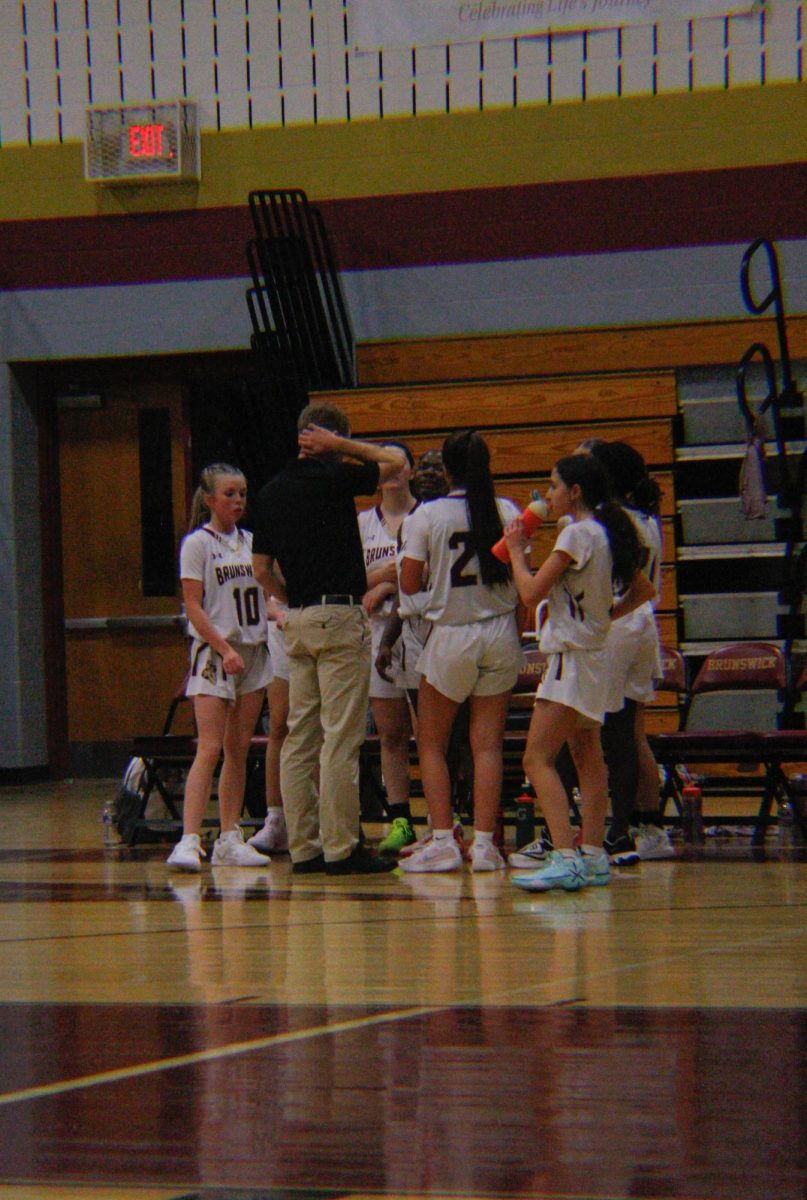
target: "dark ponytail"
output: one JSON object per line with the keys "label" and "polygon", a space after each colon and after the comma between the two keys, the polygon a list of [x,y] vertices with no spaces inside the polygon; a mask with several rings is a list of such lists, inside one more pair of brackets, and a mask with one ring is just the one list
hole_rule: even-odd
{"label": "dark ponytail", "polygon": [[660,508],[661,490],[656,480],[649,476],[643,456],[627,442],[597,442],[590,448],[590,453],[604,468],[611,482],[615,499],[647,516],[657,516]]}
{"label": "dark ponytail", "polygon": [[490,468],[490,454],[486,441],[475,431],[464,431],[450,435],[445,441],[442,448],[443,464],[452,481],[465,488],[467,513],[483,583],[489,587],[508,582],[511,577],[510,565],[499,561],[491,552],[491,547],[502,537],[503,527],[497,504]]}
{"label": "dark ponytail", "polygon": [[645,553],[634,525],[622,506],[611,499],[611,485],[605,470],[593,455],[578,454],[559,460],[555,465],[555,470],[568,489],[577,484],[580,488],[582,504],[592,512],[592,516],[606,531],[613,563],[612,580],[618,590],[627,589],[642,565]]}

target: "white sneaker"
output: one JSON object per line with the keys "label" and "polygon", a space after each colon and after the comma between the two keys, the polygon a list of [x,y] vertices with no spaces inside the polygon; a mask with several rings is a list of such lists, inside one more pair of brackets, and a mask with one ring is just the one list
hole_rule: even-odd
{"label": "white sneaker", "polygon": [[173,849],[167,860],[168,864],[181,870],[198,873],[201,869],[201,859],[207,856],[201,845],[200,835],[196,834],[188,834],[183,836]]}
{"label": "white sneaker", "polygon": [[473,872],[494,871],[505,869],[506,865],[497,847],[490,841],[479,841],[475,839],[472,845],[470,854],[471,868]]}
{"label": "white sneaker", "polygon": [[288,852],[288,838],[285,818],[282,808],[273,808],[268,811],[264,825],[261,829],[248,839],[247,844],[262,852],[273,851],[283,853]]}
{"label": "white sneaker", "polygon": [[539,869],[524,875],[512,877],[511,882],[516,886],[526,891],[543,892],[555,889],[570,891],[578,890],[586,886],[589,881],[580,855],[576,853],[573,857],[564,855],[559,851],[552,851],[547,857],[546,863]]}
{"label": "white sneaker", "polygon": [[[402,848],[399,854],[399,860],[410,857],[432,841],[433,835],[430,824],[425,834],[418,840]],[[465,846],[463,832],[463,828],[461,822],[455,817],[453,824],[453,835],[463,857],[465,857]]]}
{"label": "white sneaker", "polygon": [[641,860],[645,861],[652,860],[672,859],[676,857],[676,852],[670,841],[669,835],[666,830],[654,825],[640,825],[635,837],[636,848]]}
{"label": "white sneaker", "polygon": [[238,828],[222,833],[215,842],[211,861],[214,865],[225,866],[260,867],[268,865],[271,861],[268,856],[260,853],[251,846],[244,843],[242,831]]}
{"label": "white sneaker", "polygon": [[452,838],[438,841],[432,839],[411,855],[399,861],[399,869],[404,872],[446,872],[459,869],[463,864],[463,856],[457,844],[456,839]]}
{"label": "white sneaker", "polygon": [[510,867],[529,870],[541,865],[545,861],[547,852],[542,839],[538,838],[532,842],[508,854],[508,863]]}

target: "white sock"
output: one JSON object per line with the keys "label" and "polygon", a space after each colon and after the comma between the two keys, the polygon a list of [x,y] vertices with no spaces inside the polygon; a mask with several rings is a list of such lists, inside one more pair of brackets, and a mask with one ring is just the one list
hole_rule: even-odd
{"label": "white sock", "polygon": [[583,844],[581,847],[582,853],[586,855],[597,855],[602,852],[602,847],[595,846],[588,844]]}
{"label": "white sock", "polygon": [[453,830],[450,828],[446,830],[442,829],[433,829],[433,839],[438,842],[451,840],[453,837]]}
{"label": "white sock", "polygon": [[474,831],[474,841],[481,845],[485,843],[493,843],[493,832],[480,831],[475,828]]}
{"label": "white sock", "polygon": [[563,857],[568,858],[576,858],[578,854],[577,850],[573,848],[569,849],[560,849],[559,852]]}

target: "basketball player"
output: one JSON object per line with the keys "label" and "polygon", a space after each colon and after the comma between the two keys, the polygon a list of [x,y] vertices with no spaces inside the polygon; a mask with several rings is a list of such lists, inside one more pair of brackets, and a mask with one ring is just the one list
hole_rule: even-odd
{"label": "basketball player", "polygon": [[[394,679],[381,673],[375,665],[388,619],[395,607],[398,590],[396,561],[401,527],[405,517],[415,509],[417,502],[410,489],[414,462],[410,449],[399,442],[387,443],[403,451],[407,462],[402,471],[381,482],[381,503],[360,513],[358,518],[368,584],[363,603],[370,619],[373,664],[370,681],[370,705],[380,744],[382,777],[386,791],[392,830],[379,846],[380,854],[395,854],[415,840],[409,803],[409,743],[412,729],[405,689]],[[401,654],[393,653],[393,671]]]}
{"label": "basketball player", "polygon": [[272,672],[266,644],[266,614],[263,590],[254,577],[252,562],[252,534],[237,527],[246,505],[247,483],[241,471],[220,462],[204,468],[193,501],[189,533],[183,541],[180,554],[180,571],[183,599],[192,637],[190,678],[185,694],[192,696],[198,735],[197,752],[186,782],[183,809],[183,835],[168,858],[168,864],[185,871],[199,872],[204,854],[200,839],[201,826],[211,791],[213,776],[223,749],[224,757],[218,788],[221,833],[214,846],[212,860],[215,865],[258,867],[269,863],[269,858],[244,843],[239,823],[245,788],[247,755]]}
{"label": "basketball player", "polygon": [[[676,855],[663,824],[660,810],[658,769],[645,731],[645,709],[654,698],[654,683],[662,674],[659,638],[653,603],[647,603],[612,625],[608,638],[611,690],[602,734],[611,787],[612,821],[605,842],[611,861],[621,865],[634,859],[671,859]],[[658,515],[661,495],[658,483],[648,475],[643,455],[625,442],[600,442],[589,451],[606,470],[616,499],[633,521],[646,552],[644,571],[654,585],[657,601],[661,584],[662,539]],[[630,738],[636,752],[626,756],[625,745]],[[630,827],[634,819],[639,823],[635,838]],[[624,763],[629,762],[632,770],[625,772]]]}
{"label": "basketball player", "polygon": [[503,733],[509,697],[520,667],[521,649],[515,619],[517,597],[509,566],[494,557],[490,549],[501,535],[502,523],[519,515],[514,503],[495,498],[487,443],[473,430],[448,437],[441,448],[449,495],[420,506],[406,521],[400,576],[401,591],[409,596],[421,591],[428,570],[429,590],[425,615],[432,626],[417,667],[422,675],[418,705],[418,743],[423,783],[433,831],[432,838],[399,864],[403,872],[451,871],[460,867],[464,859],[453,835],[450,778],[446,752],[454,719],[462,702],[470,697],[470,737],[474,766],[474,839],[470,853],[473,871],[499,870],[506,865],[493,842],[501,795]]}
{"label": "basketball player", "polygon": [[[553,518],[572,517],[558,535],[554,549],[534,576],[523,553],[528,543],[520,521],[513,521],[505,531],[519,596],[525,605],[538,605],[539,645],[548,656],[546,670],[538,689],[524,756],[524,769],[542,805],[554,847],[542,868],[513,878],[514,885],[535,892],[608,884],[610,876],[609,859],[603,848],[605,814],[608,800],[606,769],[599,735],[609,691],[607,637],[612,618],[630,611],[654,594],[652,586],[639,569],[642,553],[635,527],[618,504],[608,503],[609,485],[603,468],[588,455],[574,455],[559,460],[554,466],[546,498]],[[577,771],[583,798],[582,852],[575,849],[567,796],[556,767],[556,757],[567,742]],[[615,581],[624,587],[624,598],[614,605]]]}

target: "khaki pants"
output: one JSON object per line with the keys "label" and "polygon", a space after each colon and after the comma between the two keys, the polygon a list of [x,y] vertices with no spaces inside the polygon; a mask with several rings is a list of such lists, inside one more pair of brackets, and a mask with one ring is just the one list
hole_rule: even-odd
{"label": "khaki pants", "polygon": [[[290,686],[288,732],[281,751],[281,786],[292,861],[305,861],[322,852],[327,862],[346,858],[358,843],[360,820],[359,779],[359,754],[366,732],[371,660],[371,638],[369,622],[361,605],[351,606],[316,606],[291,610],[283,631],[289,660]],[[319,805],[312,777],[319,756]]]}

